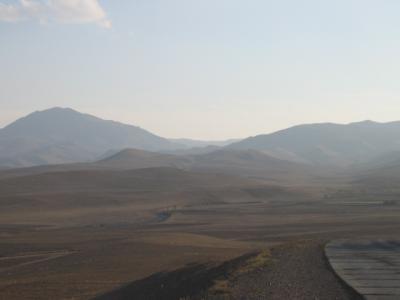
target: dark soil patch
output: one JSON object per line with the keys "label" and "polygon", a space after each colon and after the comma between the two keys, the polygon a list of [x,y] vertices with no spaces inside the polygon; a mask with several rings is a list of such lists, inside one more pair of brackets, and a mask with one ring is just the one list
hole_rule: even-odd
{"label": "dark soil patch", "polygon": [[249,259],[256,256],[256,253],[250,253],[219,265],[192,264],[180,269],[170,272],[160,272],[144,279],[133,282],[119,289],[110,292],[93,299],[96,300],[129,300],[133,299],[138,300],[171,300],[188,299],[192,300],[196,299],[211,299],[220,298],[219,295],[208,296],[208,291],[214,284],[216,280],[220,279],[227,280],[232,272],[237,269]]}

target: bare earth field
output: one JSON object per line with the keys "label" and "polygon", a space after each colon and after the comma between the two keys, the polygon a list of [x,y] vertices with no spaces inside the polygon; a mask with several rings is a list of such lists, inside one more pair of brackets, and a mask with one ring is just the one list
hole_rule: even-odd
{"label": "bare earth field", "polygon": [[[259,181],[238,180],[233,183],[224,177],[214,177],[210,180],[206,175],[173,173],[161,169],[154,178],[148,170],[138,176],[131,172],[126,183],[116,174],[98,175],[97,179],[101,183],[102,189],[96,189],[96,181],[79,185],[83,178],[65,174],[57,181],[57,175],[8,179],[1,180],[0,245],[0,299],[184,299],[199,299],[203,298],[216,299],[358,299],[356,294],[342,283],[331,270],[323,254],[323,247],[329,240],[338,238],[367,237],[391,238],[400,232],[400,206],[389,206],[374,202],[340,202],[324,197],[324,187],[275,187]],[[257,255],[266,252],[266,256],[259,259]],[[110,176],[119,180],[109,181]]]}

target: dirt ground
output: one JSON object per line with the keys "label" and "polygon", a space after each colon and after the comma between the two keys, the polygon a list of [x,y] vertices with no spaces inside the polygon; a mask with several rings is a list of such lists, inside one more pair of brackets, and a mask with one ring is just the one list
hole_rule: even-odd
{"label": "dirt ground", "polygon": [[[151,223],[100,224],[80,226],[1,225],[0,230],[0,299],[89,299],[109,293],[128,285],[140,286],[138,282],[147,283],[146,279],[161,273],[169,279],[168,274],[193,266],[214,266],[252,252],[272,248],[272,263],[265,268],[231,283],[233,299],[355,299],[333,274],[323,256],[322,247],[324,241],[336,238],[368,236],[389,237],[400,230],[400,210],[395,208],[378,207],[346,207],[298,202],[278,204],[274,203],[233,204],[190,207],[172,212],[170,216]],[[192,292],[205,289],[200,280],[198,284],[192,282]],[[169,299],[165,293],[162,299]],[[214,279],[210,274],[205,278]],[[152,286],[151,291],[157,290]]]}
{"label": "dirt ground", "polygon": [[[27,178],[5,183],[6,190],[0,191],[1,208],[0,217],[0,300],[92,299],[98,297],[103,299],[179,299],[186,296],[197,297],[217,283],[230,292],[219,297],[237,299],[357,299],[334,275],[323,256],[323,243],[335,238],[369,237],[390,238],[400,231],[400,206],[381,205],[375,201],[335,201],[321,196],[320,188],[276,188],[266,185],[244,183],[239,180],[237,185],[228,185],[229,181],[216,184],[215,180],[198,174],[191,179],[179,173],[184,178],[174,181],[167,172],[164,185],[158,184],[160,177],[153,178],[151,173],[148,185],[143,189],[142,174],[131,176],[121,183],[117,178],[107,183],[110,189],[98,190],[98,180],[107,180],[101,176],[91,184],[92,189],[81,188],[75,177],[63,175],[59,180],[62,184],[51,192],[46,192],[45,185],[40,189]],[[229,276],[237,261],[241,262],[243,255],[267,250],[272,252],[269,264],[244,276]],[[44,176],[46,184],[53,181],[52,176]],[[20,188],[21,181],[26,190]],[[183,188],[180,182],[187,182]]]}

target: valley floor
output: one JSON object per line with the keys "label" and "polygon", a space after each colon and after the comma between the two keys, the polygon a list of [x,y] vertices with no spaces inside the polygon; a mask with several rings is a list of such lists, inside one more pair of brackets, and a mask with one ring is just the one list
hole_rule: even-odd
{"label": "valley floor", "polygon": [[[145,291],[161,292],[162,298],[155,299],[178,299],[185,296],[197,297],[212,286],[220,284],[224,292],[221,297],[237,299],[357,299],[352,292],[342,285],[332,272],[323,255],[322,248],[326,241],[339,238],[364,237],[392,238],[400,231],[400,208],[376,205],[352,206],[300,199],[288,201],[255,201],[251,203],[231,203],[182,207],[160,216],[161,211],[143,223],[115,222],[88,224],[64,224],[57,226],[53,224],[0,224],[0,299],[89,299],[106,295],[113,296],[101,299],[151,299]],[[221,264],[247,254],[265,250],[270,251],[272,257],[265,266],[259,266],[242,276],[226,277]],[[111,292],[130,286],[134,286],[135,296],[130,293],[128,298],[115,298]],[[189,289],[181,289],[185,278],[192,278],[188,274],[200,275],[192,280]],[[167,291],[168,285],[162,281],[167,280],[172,286],[174,291],[183,291],[179,295],[175,293],[169,298]],[[124,220],[128,219],[131,212],[127,208]],[[228,281],[220,283],[221,276],[225,276]]]}

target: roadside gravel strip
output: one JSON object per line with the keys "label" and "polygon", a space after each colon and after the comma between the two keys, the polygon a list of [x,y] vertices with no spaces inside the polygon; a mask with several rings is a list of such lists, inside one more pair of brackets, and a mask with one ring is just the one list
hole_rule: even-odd
{"label": "roadside gravel strip", "polygon": [[241,300],[250,299],[273,299],[280,300],[284,299],[297,300],[330,300],[336,299],[344,300],[349,299],[353,300],[364,299],[359,295],[343,283],[335,274],[331,268],[325,256],[324,251],[325,241],[302,241],[283,245],[272,249],[271,261],[267,266],[240,277],[236,281],[232,283],[232,298]]}

